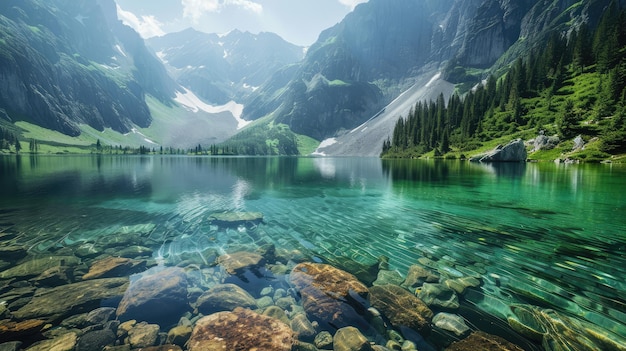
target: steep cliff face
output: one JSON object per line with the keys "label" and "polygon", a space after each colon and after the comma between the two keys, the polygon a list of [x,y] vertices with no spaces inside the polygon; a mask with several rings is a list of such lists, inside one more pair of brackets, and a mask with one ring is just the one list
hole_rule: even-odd
{"label": "steep cliff face", "polygon": [[99,130],[109,127],[124,134],[134,126],[148,126],[152,120],[144,96],[147,92],[164,100],[172,96],[173,84],[156,58],[152,57],[137,34],[112,18],[116,18],[115,5],[112,0],[87,1],[51,0],[7,0],[0,3],[0,107],[4,108],[14,120],[25,119],[41,126],[71,135],[79,135],[79,123],[85,123]]}

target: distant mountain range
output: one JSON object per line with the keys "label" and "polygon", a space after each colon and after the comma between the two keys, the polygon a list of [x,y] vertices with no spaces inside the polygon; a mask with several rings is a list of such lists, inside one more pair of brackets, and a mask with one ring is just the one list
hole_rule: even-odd
{"label": "distant mountain range", "polygon": [[132,143],[179,147],[224,143],[234,150],[261,150],[252,146],[277,125],[284,125],[282,142],[294,144],[265,151],[270,153],[285,150],[306,154],[314,150],[302,147],[302,136],[312,143],[325,141],[326,151],[318,150],[320,154],[375,155],[392,131],[395,121],[419,99],[431,99],[442,93],[447,97],[457,88],[478,83],[490,73],[502,72],[518,57],[556,32],[565,34],[583,23],[596,25],[609,0],[518,0],[372,0],[360,5],[341,22],[321,33],[317,42],[307,49],[287,43],[275,34],[233,31],[225,35],[207,34],[190,29],[143,41],[135,31],[118,21],[114,0],[5,0],[0,3],[0,110],[0,124],[13,124],[21,121],[71,136],[84,134],[87,126],[97,131],[113,130],[121,137],[110,136],[110,142],[125,143],[124,135],[140,130],[143,136]]}

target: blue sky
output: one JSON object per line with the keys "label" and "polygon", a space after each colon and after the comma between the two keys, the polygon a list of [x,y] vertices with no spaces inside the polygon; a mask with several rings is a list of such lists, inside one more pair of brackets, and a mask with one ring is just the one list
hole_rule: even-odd
{"label": "blue sky", "polygon": [[116,0],[118,7],[118,17],[126,23],[134,28],[145,38],[182,30],[189,27],[208,33],[225,33],[234,29],[255,33],[264,32],[274,32],[288,41],[298,45],[308,46],[314,43],[321,31],[332,26],[340,21],[357,5],[368,0],[158,0]]}

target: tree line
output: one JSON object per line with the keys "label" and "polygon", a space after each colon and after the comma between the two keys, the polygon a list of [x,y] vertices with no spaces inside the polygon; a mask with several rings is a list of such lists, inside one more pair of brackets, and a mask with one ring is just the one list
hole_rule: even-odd
{"label": "tree line", "polygon": [[[411,109],[407,116],[399,119],[390,137],[383,144],[382,155],[390,157],[416,157],[428,152],[434,151],[435,156],[441,156],[454,149],[462,152],[477,149],[483,142],[529,129],[539,130],[553,126],[558,135],[566,140],[584,131],[602,138],[602,151],[613,153],[626,151],[625,95],[626,91],[626,11],[620,10],[613,0],[605,10],[595,30],[585,23],[569,33],[551,33],[543,43],[513,63],[505,74],[497,78],[491,75],[462,97],[456,92],[446,101],[441,94],[435,101],[419,102]],[[595,91],[589,96],[581,97],[578,91],[569,91],[572,79],[587,77],[595,83]],[[547,113],[533,113],[533,108],[540,103],[547,105]],[[593,122],[597,126],[586,128],[580,127],[583,120]],[[564,104],[557,99],[558,95],[566,97]]]}

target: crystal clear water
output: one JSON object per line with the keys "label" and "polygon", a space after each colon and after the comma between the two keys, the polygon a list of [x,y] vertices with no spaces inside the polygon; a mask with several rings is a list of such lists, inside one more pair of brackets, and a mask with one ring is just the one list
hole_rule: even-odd
{"label": "crystal clear water", "polygon": [[[422,161],[343,158],[223,158],[160,156],[20,156],[0,156],[0,245],[19,245],[28,248],[28,255],[64,254],[85,244],[97,244],[128,232],[146,232],[148,239],[141,244],[150,248],[153,260],[166,265],[178,265],[192,257],[209,262],[206,252],[224,253],[273,243],[277,249],[298,250],[313,260],[330,262],[339,256],[363,263],[375,263],[381,255],[389,257],[389,268],[406,276],[408,267],[419,262],[448,277],[474,276],[481,279],[481,286],[470,290],[461,298],[465,306],[503,321],[515,316],[511,306],[522,305],[547,311],[554,311],[613,341],[610,347],[625,347],[626,325],[626,167],[621,165],[508,164],[482,165],[456,161]],[[264,222],[254,226],[224,229],[209,222],[209,215],[224,212],[263,212]],[[477,327],[489,332],[489,324],[482,325],[468,313],[465,317]],[[0,271],[16,264],[0,257]],[[550,347],[536,342],[537,349]]]}

